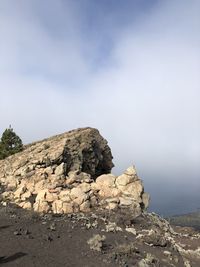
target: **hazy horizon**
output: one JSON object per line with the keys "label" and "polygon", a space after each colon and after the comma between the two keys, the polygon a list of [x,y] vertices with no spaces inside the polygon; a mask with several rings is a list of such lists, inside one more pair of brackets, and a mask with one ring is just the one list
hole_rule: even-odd
{"label": "hazy horizon", "polygon": [[132,164],[136,166],[138,172],[144,183],[145,190],[151,194],[151,209],[163,213],[183,213],[200,207],[200,107],[199,103],[200,93],[200,16],[199,18],[200,2],[196,0],[166,0],[100,0],[55,1],[23,0],[15,1],[3,0],[0,3],[0,94],[0,134],[11,124],[17,134],[27,143],[38,140],[76,128],[88,126],[98,128],[103,137],[107,139],[113,153],[115,167],[112,172],[119,174]]}

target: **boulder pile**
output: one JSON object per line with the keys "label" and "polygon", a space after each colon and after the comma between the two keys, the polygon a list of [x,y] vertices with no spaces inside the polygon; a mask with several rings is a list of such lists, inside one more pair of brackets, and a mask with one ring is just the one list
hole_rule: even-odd
{"label": "boulder pile", "polygon": [[142,211],[148,207],[149,199],[149,195],[145,193],[142,182],[139,178],[134,167],[129,167],[121,176],[116,176],[110,173],[113,166],[111,151],[105,139],[99,134],[98,130],[91,128],[82,128],[27,145],[22,152],[18,153],[0,161],[0,170],[1,200],[3,203],[12,202],[25,209],[33,209],[34,211],[48,213],[59,213],[88,212],[93,208],[108,209],[129,208],[138,216]]}

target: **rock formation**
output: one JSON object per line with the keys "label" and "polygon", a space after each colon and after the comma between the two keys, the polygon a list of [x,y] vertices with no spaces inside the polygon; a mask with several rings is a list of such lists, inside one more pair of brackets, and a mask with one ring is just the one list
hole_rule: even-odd
{"label": "rock formation", "polygon": [[[47,266],[52,266],[52,259],[54,257],[53,266],[60,265],[61,259],[67,259],[62,265],[72,266],[136,266],[140,267],[161,266],[184,266],[191,267],[200,266],[200,233],[188,228],[171,227],[169,222],[155,214],[144,212],[149,203],[149,195],[145,193],[142,182],[138,176],[134,166],[129,167],[123,174],[118,176],[111,174],[113,164],[111,151],[105,140],[96,129],[86,128],[76,130],[25,146],[24,151],[0,161],[0,228],[2,232],[1,239],[2,244],[1,253],[0,264],[7,263],[14,255],[9,256],[11,246],[18,250],[23,251],[26,256],[21,258],[19,262],[14,263],[26,266],[32,266],[32,256],[27,261],[28,255],[40,255],[40,257],[35,258],[33,265],[41,266],[44,262]],[[52,246],[44,245],[46,242],[53,242]],[[67,214],[62,216],[54,216],[54,214]],[[24,209],[16,208],[16,204]],[[68,253],[69,247],[73,254]],[[59,249],[61,244],[64,249]]]}
{"label": "rock formation", "polygon": [[84,128],[75,130],[34,143],[26,146],[24,151],[9,157],[7,159],[0,161],[0,181],[2,193],[1,196],[3,202],[10,201],[26,209],[32,209],[39,212],[68,213],[77,212],[81,211],[86,212],[95,207],[108,209],[127,208],[131,209],[135,216],[141,214],[142,210],[147,208],[149,200],[148,194],[144,192],[142,182],[139,178],[134,167],[129,167],[121,176],[116,176],[110,173],[113,166],[111,151],[105,139],[99,134],[98,130],[91,128]]}

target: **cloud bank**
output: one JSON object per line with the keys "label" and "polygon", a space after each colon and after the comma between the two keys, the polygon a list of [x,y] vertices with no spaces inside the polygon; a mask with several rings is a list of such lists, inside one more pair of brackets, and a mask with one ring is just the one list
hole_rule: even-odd
{"label": "cloud bank", "polygon": [[[0,2],[0,94],[0,127],[1,133],[10,123],[25,143],[75,128],[89,126],[96,127],[109,142],[113,152],[116,173],[120,172],[134,162],[146,186],[152,195],[152,206],[159,211],[161,207],[157,204],[158,198],[162,198],[162,207],[172,206],[166,195],[181,196],[177,207],[188,200],[187,194],[196,196],[200,188],[199,180],[200,172],[200,109],[199,105],[200,91],[200,36],[199,1],[169,1],[143,1],[119,1],[117,5],[112,1],[42,1],[19,1],[15,3],[8,0]],[[187,208],[194,208],[197,198]]]}

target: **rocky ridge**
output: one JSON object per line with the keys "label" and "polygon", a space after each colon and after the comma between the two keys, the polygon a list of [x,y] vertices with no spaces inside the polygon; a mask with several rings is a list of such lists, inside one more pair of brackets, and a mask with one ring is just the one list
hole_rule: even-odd
{"label": "rocky ridge", "polygon": [[7,159],[0,161],[0,180],[2,193],[1,200],[5,206],[7,202],[12,202],[25,209],[33,210],[39,212],[61,214],[59,213],[87,212],[94,208],[107,209],[111,210],[127,208],[132,210],[132,213],[136,216],[140,215],[144,209],[148,208],[149,196],[146,192],[145,194],[142,182],[139,178],[135,169],[132,165],[122,175],[116,176],[110,173],[113,166],[111,151],[105,139],[99,134],[98,130],[91,128],[81,128],[25,146],[24,151],[9,157]]}

